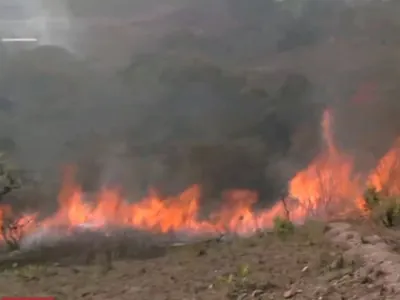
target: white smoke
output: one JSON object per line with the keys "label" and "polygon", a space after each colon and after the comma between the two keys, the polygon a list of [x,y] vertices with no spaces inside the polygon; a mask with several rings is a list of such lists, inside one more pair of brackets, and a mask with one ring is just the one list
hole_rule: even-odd
{"label": "white smoke", "polygon": [[72,22],[69,10],[63,0],[35,0],[41,2],[41,16],[42,32],[43,42],[50,44],[62,46],[70,51],[74,50],[73,43],[73,33]]}
{"label": "white smoke", "polygon": [[0,0],[0,35],[2,39],[7,39],[14,42],[24,42],[24,40],[37,39],[40,45],[58,45],[73,51],[72,29],[71,24],[70,14],[63,0]]}

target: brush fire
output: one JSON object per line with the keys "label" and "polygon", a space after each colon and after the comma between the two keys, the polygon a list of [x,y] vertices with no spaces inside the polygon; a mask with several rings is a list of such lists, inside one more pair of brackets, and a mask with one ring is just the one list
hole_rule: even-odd
{"label": "brush fire", "polygon": [[[231,190],[222,194],[222,206],[206,219],[199,218],[201,187],[196,185],[188,188],[180,194],[172,197],[162,198],[154,191],[150,191],[144,199],[134,202],[125,201],[119,189],[104,188],[98,192],[94,199],[87,199],[81,188],[74,180],[74,168],[65,169],[64,183],[58,197],[59,205],[58,209],[52,216],[40,220],[39,214],[25,215],[13,223],[19,231],[16,236],[29,236],[39,231],[54,229],[66,235],[78,228],[88,228],[94,231],[110,228],[129,228],[161,234],[175,232],[184,232],[190,236],[203,235],[212,235],[224,233],[234,233],[240,235],[250,235],[258,230],[272,227],[275,218],[280,217],[289,218],[292,222],[300,223],[309,218],[320,218],[326,220],[357,214],[365,214],[364,190],[371,187],[390,195],[400,192],[400,187],[397,183],[396,171],[400,155],[400,149],[397,142],[369,174],[358,174],[355,170],[352,157],[342,152],[335,144],[332,130],[335,111],[327,110],[323,114],[321,126],[324,143],[324,151],[312,161],[310,165],[296,174],[289,182],[288,196],[266,210],[253,210],[253,206],[258,200],[258,193],[248,190]],[[2,206],[0,212],[0,223],[4,229],[7,225],[7,218],[13,214],[10,206]]]}

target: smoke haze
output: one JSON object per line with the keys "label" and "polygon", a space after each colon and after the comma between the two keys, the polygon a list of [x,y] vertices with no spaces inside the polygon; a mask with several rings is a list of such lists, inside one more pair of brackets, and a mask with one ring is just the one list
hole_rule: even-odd
{"label": "smoke haze", "polygon": [[153,185],[166,193],[177,192],[194,183],[201,183],[210,197],[216,197],[221,190],[228,188],[249,188],[257,190],[269,201],[274,200],[284,189],[286,181],[298,170],[306,165],[320,150],[319,120],[323,109],[328,106],[336,109],[336,135],[343,148],[358,154],[365,166],[384,152],[400,131],[400,123],[395,117],[400,108],[397,100],[398,88],[396,83],[400,26],[396,13],[400,12],[400,5],[395,2],[307,0],[266,1],[216,0],[212,1],[164,0],[141,1],[69,0],[45,5],[48,18],[49,45],[27,50],[4,45],[1,81],[1,108],[0,145],[6,152],[11,152],[20,166],[40,173],[45,181],[53,179],[64,163],[77,163],[80,167],[80,179],[87,190],[92,190],[105,183],[124,185],[130,194],[137,196]]}

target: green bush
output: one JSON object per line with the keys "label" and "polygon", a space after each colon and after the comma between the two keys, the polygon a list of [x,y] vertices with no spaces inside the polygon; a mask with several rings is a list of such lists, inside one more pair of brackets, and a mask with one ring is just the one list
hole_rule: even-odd
{"label": "green bush", "polygon": [[381,222],[384,226],[389,227],[395,226],[400,216],[400,196],[387,196],[385,192],[381,191],[377,191],[377,188],[371,187],[365,191],[364,195],[365,207],[369,212],[373,220]]}
{"label": "green bush", "polygon": [[293,233],[295,229],[295,227],[294,225],[289,219],[280,217],[279,216],[274,219],[274,231],[280,236],[286,236]]}

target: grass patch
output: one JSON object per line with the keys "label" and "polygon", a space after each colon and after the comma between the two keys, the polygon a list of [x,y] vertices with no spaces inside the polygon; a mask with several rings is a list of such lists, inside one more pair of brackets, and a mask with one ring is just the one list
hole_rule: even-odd
{"label": "grass patch", "polygon": [[7,274],[12,275],[24,281],[31,281],[38,280],[45,275],[47,269],[44,265],[30,264],[32,265],[27,265],[20,267],[17,265],[10,269],[5,270],[4,273]]}

